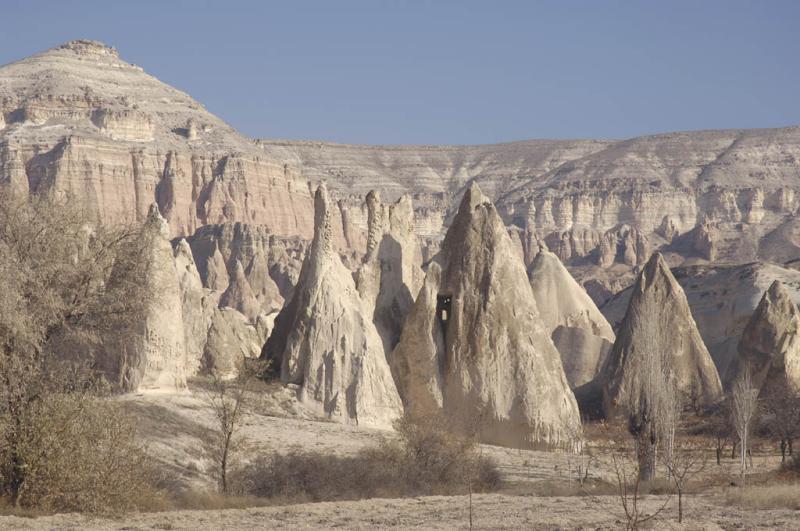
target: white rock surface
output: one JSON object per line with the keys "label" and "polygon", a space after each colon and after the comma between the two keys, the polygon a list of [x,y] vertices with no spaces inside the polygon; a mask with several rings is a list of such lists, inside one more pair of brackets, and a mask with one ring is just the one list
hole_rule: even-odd
{"label": "white rock surface", "polygon": [[261,355],[275,364],[284,382],[298,385],[298,398],[321,415],[342,422],[388,428],[402,413],[402,406],[386,360],[381,339],[364,304],[358,294],[352,275],[341,262],[334,248],[331,223],[333,205],[324,186],[320,186],[315,195],[315,223],[314,238],[305,259],[298,283],[291,299],[276,318],[275,327]]}
{"label": "white rock surface", "polygon": [[414,231],[414,213],[410,197],[404,195],[393,205],[382,205],[378,192],[370,192],[366,198],[368,213],[368,236],[364,260],[356,274],[356,283],[359,294],[368,312],[372,314],[374,323],[382,339],[387,358],[399,340],[402,328],[423,280],[421,248]]}
{"label": "white rock surface", "polygon": [[750,372],[753,386],[762,393],[786,387],[796,393],[800,393],[800,311],[781,282],[776,280],[764,294],[759,304],[745,328],[738,346],[738,355],[733,360],[723,378],[726,388],[732,388],[737,379],[746,371]]}
{"label": "white rock surface", "polygon": [[559,356],[539,315],[523,262],[519,257],[502,221],[491,203],[474,184],[466,193],[445,238],[441,252],[430,265],[422,288],[402,332],[401,339],[392,356],[393,371],[407,410],[422,414],[439,407],[450,417],[474,426],[483,441],[507,446],[522,447],[568,443],[580,424],[577,405],[566,378]]}
{"label": "white rock surface", "polygon": [[534,259],[529,272],[531,285],[540,316],[560,353],[567,379],[573,388],[588,382],[594,378],[614,341],[615,335],[606,319],[583,288],[578,284],[566,269],[556,255],[543,249]]}
{"label": "white rock surface", "polygon": [[722,398],[722,388],[718,372],[694,322],[685,294],[659,253],[654,253],[640,274],[631,296],[627,311],[618,331],[616,340],[596,380],[602,385],[604,409],[607,416],[614,415],[627,393],[636,388],[636,381],[645,371],[648,356],[662,356],[670,376],[674,380],[686,406],[693,404],[698,406],[711,405]]}
{"label": "white rock surface", "polygon": [[166,222],[160,215],[157,205],[153,203],[144,228],[151,238],[152,245],[150,250],[151,270],[148,280],[149,302],[141,327],[141,335],[132,343],[123,386],[126,390],[178,390],[186,387],[186,379],[189,369],[182,312],[182,300],[180,282],[169,238],[169,229]]}

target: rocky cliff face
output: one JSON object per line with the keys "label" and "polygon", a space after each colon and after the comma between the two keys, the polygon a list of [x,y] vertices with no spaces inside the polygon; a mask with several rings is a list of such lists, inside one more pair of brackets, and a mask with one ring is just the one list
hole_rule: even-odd
{"label": "rocky cliff face", "polygon": [[[118,57],[116,50],[92,41],[75,41],[0,68],[0,179],[23,191],[49,190],[78,197],[102,220],[127,221],[144,219],[150,203],[156,200],[174,235],[190,236],[205,225],[239,222],[261,227],[276,238],[311,239],[313,214],[309,183],[327,181],[336,202],[332,222],[333,240],[352,270],[357,268],[365,251],[368,213],[362,199],[373,188],[391,202],[408,193],[414,202],[416,233],[439,241],[467,185],[477,181],[495,203],[505,222],[518,230],[527,265],[534,257],[533,249],[545,242],[581,283],[596,282],[593,297],[629,284],[653,250],[671,253],[685,263],[744,263],[756,260],[786,261],[800,256],[800,240],[794,219],[800,202],[800,128],[673,133],[616,141],[530,141],[484,146],[357,146],[314,142],[252,141],[243,137],[188,96],[164,84]],[[276,280],[285,298],[291,290]],[[205,263],[195,257],[203,279]]]}
{"label": "rocky cliff face", "polygon": [[[718,373],[693,320],[685,294],[659,253],[655,253],[642,270],[634,287],[626,313],[618,331],[615,343],[597,379],[603,388],[604,409],[607,415],[613,415],[620,404],[625,402],[627,393],[634,392],[638,385],[637,381],[646,375],[649,367],[664,367],[669,378],[673,380],[686,405],[690,403],[701,406],[713,404],[722,397],[722,388]],[[657,363],[649,363],[648,358],[658,357]]]}
{"label": "rocky cliff face", "polygon": [[381,339],[369,313],[358,294],[352,274],[342,263],[335,250],[332,223],[334,205],[328,196],[325,186],[320,186],[315,195],[315,233],[291,300],[276,318],[275,327],[264,348],[263,357],[272,361],[283,382],[298,385],[298,398],[320,414],[338,421],[390,428],[392,421],[402,414],[402,406],[386,360]]}
{"label": "rocky cliff face", "polygon": [[539,315],[523,262],[519,258],[503,223],[491,203],[474,184],[464,195],[458,212],[445,238],[441,252],[430,265],[422,288],[403,329],[401,339],[392,356],[393,372],[407,409],[422,415],[434,408],[443,410],[449,417],[474,424],[483,441],[517,447],[565,443],[571,438],[580,422],[575,398],[569,388],[559,356]]}
{"label": "rocky cliff face", "polygon": [[560,354],[568,382],[572,388],[590,382],[596,375],[608,351],[614,342],[615,336],[610,325],[583,288],[578,284],[555,255],[547,251],[542,251],[535,258],[530,269],[530,281],[536,303],[542,320]]}
{"label": "rocky cliff face", "polygon": [[738,355],[733,360],[725,374],[724,382],[727,388],[732,388],[737,379],[746,371],[750,372],[754,387],[762,392],[783,388],[787,388],[796,393],[800,393],[800,313],[795,303],[780,281],[775,281],[765,293],[743,332],[738,349]]}
{"label": "rocky cliff face", "polygon": [[141,69],[120,59],[115,49],[93,41],[75,41],[0,68],[0,113],[6,125],[0,131],[0,179],[23,191],[51,191],[80,199],[102,222],[144,220],[149,204],[156,200],[174,235],[189,235],[202,225],[236,220],[265,226],[276,235],[311,237],[313,213],[308,185],[278,160],[273,159],[183,93],[156,80]]}

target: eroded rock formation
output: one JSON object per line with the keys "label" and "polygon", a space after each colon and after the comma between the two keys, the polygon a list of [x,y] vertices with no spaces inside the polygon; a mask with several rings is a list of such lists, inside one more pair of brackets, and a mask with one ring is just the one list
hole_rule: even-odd
{"label": "eroded rock formation", "polygon": [[151,244],[148,258],[151,262],[148,284],[148,304],[141,326],[141,335],[133,341],[129,348],[123,348],[127,361],[123,374],[123,388],[127,390],[175,390],[185,388],[189,364],[185,341],[180,282],[169,238],[169,229],[166,222],[160,215],[157,205],[152,204],[144,228]]}
{"label": "eroded rock formation", "polygon": [[587,293],[574,279],[555,255],[543,249],[533,261],[530,270],[530,281],[536,303],[542,320],[560,354],[566,376],[571,387],[576,387],[588,382],[594,378],[615,338],[613,330]]}
{"label": "eroded rock formation", "polygon": [[[664,367],[669,378],[673,381],[685,404],[701,406],[713,404],[722,397],[722,389],[718,373],[693,319],[685,294],[659,253],[654,253],[641,272],[634,287],[626,313],[618,331],[616,340],[597,379],[603,387],[603,399],[606,415],[613,415],[625,399],[626,393],[638,387],[635,380],[648,373],[647,367]],[[657,363],[648,364],[648,357],[660,357]]]}
{"label": "eroded rock formation", "polygon": [[402,406],[385,356],[381,339],[369,313],[358,294],[351,272],[343,265],[335,250],[332,234],[332,203],[323,184],[317,191],[315,197],[315,225],[314,236],[291,300],[277,316],[273,330],[261,355],[273,363],[283,382],[298,385],[298,398],[318,413],[342,422],[387,427],[402,414]]}
{"label": "eroded rock formation", "polygon": [[356,275],[356,283],[359,294],[373,320],[381,337],[388,357],[399,340],[404,321],[413,304],[423,278],[421,267],[421,249],[414,231],[414,219],[412,203],[408,196],[404,196],[391,206],[382,204],[378,192],[370,192],[365,199],[368,209],[368,236],[364,260]]}
{"label": "eroded rock formation", "polygon": [[248,319],[254,323],[261,312],[261,306],[252,289],[245,274],[244,269],[240,261],[237,260],[226,291],[222,295],[219,302],[220,307],[230,307],[240,312]]}
{"label": "eroded rock formation", "polygon": [[735,381],[746,371],[750,372],[753,386],[762,392],[787,387],[796,393],[800,393],[800,312],[788,292],[780,281],[775,281],[765,293],[743,332],[738,348],[738,356],[734,358],[725,375],[724,380],[726,388],[732,388]]}
{"label": "eroded rock formation", "polygon": [[559,356],[539,315],[523,262],[518,257],[505,226],[490,201],[473,185],[465,193],[458,211],[447,233],[440,253],[430,265],[421,290],[403,329],[401,339],[392,356],[393,371],[407,410],[422,414],[435,407],[450,417],[473,424],[484,442],[520,447],[568,442],[580,422],[575,398],[569,388]]}

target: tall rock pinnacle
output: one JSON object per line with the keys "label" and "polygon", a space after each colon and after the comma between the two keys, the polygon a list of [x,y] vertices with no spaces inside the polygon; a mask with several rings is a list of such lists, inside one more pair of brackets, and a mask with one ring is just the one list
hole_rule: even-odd
{"label": "tall rock pinnacle", "polygon": [[281,311],[275,321],[275,327],[262,352],[262,358],[271,359],[283,382],[299,385],[298,398],[317,412],[340,422],[387,427],[402,414],[402,405],[386,361],[381,339],[357,291],[350,271],[345,268],[333,247],[331,225],[332,204],[323,184],[316,192],[314,238],[305,260],[290,302]]}
{"label": "tall rock pinnacle", "polygon": [[474,185],[466,191],[457,214],[447,233],[440,253],[430,265],[422,288],[402,332],[401,339],[392,356],[394,374],[407,409],[422,414],[434,407],[461,422],[474,423],[482,441],[516,447],[568,443],[580,423],[577,405],[569,386],[558,354],[541,320],[522,260],[518,257],[504,225],[490,201]]}

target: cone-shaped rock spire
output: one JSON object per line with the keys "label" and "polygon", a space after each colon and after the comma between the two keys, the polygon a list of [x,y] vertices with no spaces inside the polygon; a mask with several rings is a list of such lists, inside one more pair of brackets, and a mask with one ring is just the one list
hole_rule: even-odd
{"label": "cone-shaped rock spire", "polygon": [[612,328],[586,292],[566,269],[556,255],[543,249],[535,258],[530,269],[530,277],[531,285],[541,317],[555,344],[560,353],[567,379],[572,387],[577,387],[592,380],[596,375],[615,338]]}
{"label": "cone-shaped rock spire", "polygon": [[566,443],[571,439],[580,423],[576,401],[568,385],[559,356],[540,318],[524,266],[495,208],[482,194],[475,184],[465,192],[458,212],[447,233],[440,253],[430,265],[422,288],[404,327],[400,342],[392,355],[392,366],[407,410],[423,414],[431,408],[439,408],[459,422],[473,423],[483,441],[517,447]]}
{"label": "cone-shaped rock spire", "polygon": [[[634,392],[638,382],[652,366],[662,366],[672,380],[685,403],[691,402],[697,405],[709,405],[721,398],[722,388],[716,368],[701,338],[683,290],[675,279],[660,253],[654,253],[641,272],[634,287],[627,311],[619,329],[615,343],[611,350],[598,378],[603,387],[603,399],[606,415],[611,415],[624,400],[626,393]],[[657,364],[648,363],[648,357],[660,357]]]}
{"label": "cone-shaped rock spire", "polygon": [[759,304],[745,328],[738,346],[738,356],[732,362],[724,377],[726,387],[731,387],[738,377],[746,370],[750,371],[753,385],[762,392],[772,387],[776,388],[786,386],[795,392],[800,394],[800,313],[782,283],[776,280],[764,294]]}
{"label": "cone-shaped rock spire", "polygon": [[333,205],[328,197],[326,187],[321,185],[315,195],[315,221],[314,238],[303,265],[299,280],[291,299],[276,318],[275,327],[262,352],[263,357],[272,361],[284,382],[299,385],[298,395],[300,400],[328,417],[345,422],[387,427],[402,414],[402,406],[385,357],[381,339],[357,292],[352,275],[343,265],[333,246],[331,223]]}

